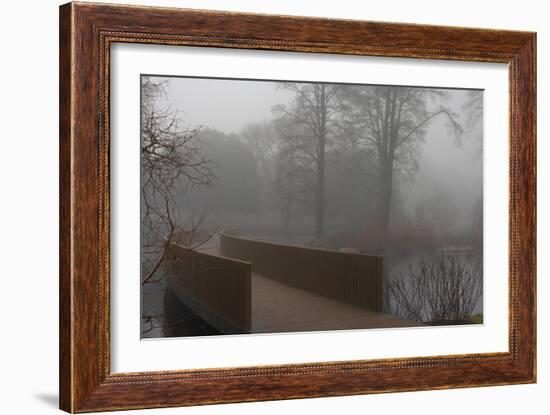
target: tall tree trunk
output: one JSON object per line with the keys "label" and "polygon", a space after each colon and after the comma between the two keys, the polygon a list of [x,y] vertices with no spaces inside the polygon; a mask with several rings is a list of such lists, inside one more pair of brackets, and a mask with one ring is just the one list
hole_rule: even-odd
{"label": "tall tree trunk", "polygon": [[324,156],[323,160],[319,160],[319,164],[318,168],[317,173],[318,186],[316,194],[316,218],[315,233],[316,239],[321,239],[324,237],[325,225],[324,221],[325,211],[325,192],[324,185],[325,167]]}
{"label": "tall tree trunk", "polygon": [[326,104],[326,95],[325,86],[321,84],[318,99],[318,123],[317,140],[318,144],[317,165],[317,178],[316,201],[316,218],[315,233],[316,239],[320,240],[324,237],[325,227],[325,164],[326,158],[325,152],[326,142],[326,113],[327,109]]}
{"label": "tall tree trunk", "polygon": [[387,247],[388,241],[389,228],[391,208],[393,173],[393,164],[392,160],[386,160],[381,163],[380,170],[377,211],[377,251],[384,252]]}
{"label": "tall tree trunk", "polygon": [[399,134],[401,113],[401,106],[397,107],[397,94],[388,88],[386,92],[386,100],[383,130],[383,143],[382,154],[379,155],[379,181],[377,215],[377,246],[377,250],[382,253],[387,249],[391,208],[393,181],[393,166],[394,162],[396,145]]}

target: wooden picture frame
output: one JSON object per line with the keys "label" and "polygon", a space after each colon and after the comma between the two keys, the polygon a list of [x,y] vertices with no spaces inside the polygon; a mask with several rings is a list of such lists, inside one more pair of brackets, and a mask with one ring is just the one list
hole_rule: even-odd
{"label": "wooden picture frame", "polygon": [[[536,317],[535,313],[536,259],[536,33],[523,32],[280,16],[98,4],[70,3],[60,7],[60,408],[69,412],[83,412],[344,395],[528,383],[536,381]],[[411,358],[293,364],[273,366],[135,373],[110,373],[110,319],[109,124],[109,92],[110,46],[117,42],[247,49],[505,63],[509,65],[510,178],[509,197],[509,352]]]}

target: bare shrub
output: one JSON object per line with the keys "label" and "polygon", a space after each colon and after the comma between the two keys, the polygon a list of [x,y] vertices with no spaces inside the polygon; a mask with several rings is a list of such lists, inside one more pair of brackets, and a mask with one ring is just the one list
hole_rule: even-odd
{"label": "bare shrub", "polygon": [[464,255],[442,254],[431,257],[422,258],[410,264],[408,272],[400,275],[397,279],[386,281],[385,298],[388,311],[409,319],[424,323],[439,324],[446,324],[470,322],[473,311],[482,294],[482,265],[479,257],[468,254]]}

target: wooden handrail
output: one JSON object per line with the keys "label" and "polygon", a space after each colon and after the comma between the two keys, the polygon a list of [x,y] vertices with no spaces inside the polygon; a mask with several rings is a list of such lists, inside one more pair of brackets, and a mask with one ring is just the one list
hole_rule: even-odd
{"label": "wooden handrail", "polygon": [[251,329],[251,264],[244,261],[187,249],[172,242],[168,247],[171,259],[170,272],[176,279],[179,294],[190,308],[204,320],[221,332],[230,333],[249,333]]}
{"label": "wooden handrail", "polygon": [[283,244],[255,240],[244,237],[232,235],[229,231],[220,232],[221,254],[227,257],[239,259],[252,263],[252,272],[294,287],[346,303],[364,307],[373,311],[383,311],[383,257],[376,256]]}

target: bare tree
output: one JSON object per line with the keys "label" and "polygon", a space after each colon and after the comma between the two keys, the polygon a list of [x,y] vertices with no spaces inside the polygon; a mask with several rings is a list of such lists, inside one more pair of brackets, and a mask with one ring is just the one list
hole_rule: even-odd
{"label": "bare tree", "polygon": [[[483,91],[479,90],[470,90],[467,95],[468,101],[462,106],[467,115],[466,125],[468,133],[474,136],[474,138],[480,143],[475,157],[481,157],[483,153]],[[483,250],[483,198],[481,193],[474,204],[472,211],[473,215],[472,230],[472,245],[477,248]]]}
{"label": "bare tree", "polygon": [[[168,245],[173,242],[181,244],[192,250],[204,242],[209,236],[198,236],[197,230],[204,216],[197,218],[184,217],[185,213],[178,207],[187,192],[194,186],[211,184],[214,179],[213,163],[202,156],[198,136],[199,128],[181,128],[178,113],[168,108],[162,108],[158,101],[166,94],[166,82],[156,82],[149,77],[143,77],[141,87],[142,98],[141,117],[141,285],[157,283],[163,278],[167,263],[171,261]],[[156,321],[160,320],[161,316],[145,312],[141,314],[143,322],[150,326],[143,333],[155,328]]]}
{"label": "bare tree", "polygon": [[297,152],[296,157],[300,162],[301,168],[311,171],[313,180],[309,184],[309,191],[314,194],[315,216],[315,235],[317,239],[322,239],[325,231],[325,187],[326,153],[331,139],[336,132],[339,115],[337,98],[338,86],[326,84],[313,84],[283,83],[282,87],[294,93],[294,98],[291,104],[287,106],[275,106],[274,112],[284,124],[286,128],[280,130],[283,144],[286,148],[287,153],[291,151]]}
{"label": "bare tree", "polygon": [[416,158],[419,144],[423,141],[431,121],[440,116],[445,117],[449,128],[457,141],[462,133],[462,127],[457,121],[458,116],[442,105],[432,108],[429,104],[446,96],[444,91],[425,88],[382,86],[351,86],[341,88],[339,95],[341,102],[341,111],[346,114],[346,132],[365,147],[374,150],[376,155],[378,188],[377,201],[377,229],[373,230],[378,239],[379,250],[383,252],[387,244],[394,175],[395,171],[403,176],[412,175],[418,168]]}
{"label": "bare tree", "polygon": [[[468,129],[468,132],[475,135],[478,141],[482,144],[483,132],[483,91],[479,90],[472,90],[467,93],[468,100],[463,106],[463,108],[467,114],[466,124]],[[479,156],[481,155],[482,147],[480,146]]]}
{"label": "bare tree", "polygon": [[257,161],[259,169],[263,177],[267,182],[272,183],[274,179],[274,161],[276,157],[278,149],[278,136],[274,122],[267,122],[251,123],[245,126],[241,131],[240,136],[244,142],[254,155]]}
{"label": "bare tree", "polygon": [[317,177],[311,167],[309,158],[304,153],[304,148],[300,143],[302,141],[291,133],[282,132],[284,135],[285,145],[276,153],[275,162],[274,191],[282,208],[283,228],[286,233],[290,232],[292,218],[294,211],[297,206],[305,206],[309,209],[314,203],[309,196],[311,196],[311,190],[315,185]]}
{"label": "bare tree", "polygon": [[[276,127],[273,122],[264,121],[266,122],[251,123],[247,125],[241,130],[240,135],[241,139],[253,154],[256,161],[258,170],[266,186],[261,187],[263,203],[275,190],[277,178],[277,167],[279,143],[279,138]],[[257,223],[260,219],[260,213],[265,207],[258,203]]]}
{"label": "bare tree", "polygon": [[416,262],[409,265],[409,271],[398,278],[393,280],[386,280],[385,295],[385,307],[387,311],[419,322],[431,324],[453,324],[469,322],[482,293],[482,267],[480,257],[470,255],[448,254],[441,253],[435,257],[422,258]]}

